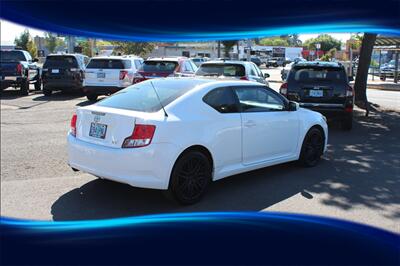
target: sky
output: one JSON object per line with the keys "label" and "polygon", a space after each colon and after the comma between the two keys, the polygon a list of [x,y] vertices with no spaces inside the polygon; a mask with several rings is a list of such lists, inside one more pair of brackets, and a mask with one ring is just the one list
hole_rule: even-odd
{"label": "sky", "polygon": [[[0,20],[1,28],[0,34],[1,36],[1,45],[12,45],[14,42],[15,37],[19,36],[24,30],[27,27],[9,22],[10,21]],[[332,33],[334,34],[329,34],[331,35],[335,38],[339,39],[343,42],[344,42],[350,38],[350,34],[348,33]],[[43,37],[44,35],[44,31],[39,30],[30,28],[28,28],[30,33],[32,37],[39,36]],[[314,38],[318,36],[318,34],[300,34],[298,38],[304,42],[304,41],[310,38]]]}

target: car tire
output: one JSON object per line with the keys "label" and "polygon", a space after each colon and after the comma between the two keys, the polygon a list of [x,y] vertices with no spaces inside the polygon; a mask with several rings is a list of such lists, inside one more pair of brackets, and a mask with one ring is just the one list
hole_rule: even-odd
{"label": "car tire", "polygon": [[317,165],[323,153],[324,145],[325,141],[324,140],[324,136],[323,132],[319,129],[313,126],[307,133],[304,139],[301,150],[300,155],[299,162],[302,166],[307,167],[313,167]]}
{"label": "car tire", "polygon": [[96,101],[98,97],[98,95],[93,94],[89,94],[88,96],[87,94],[87,99],[92,102]]}
{"label": "car tire", "polygon": [[35,92],[36,91],[40,91],[42,88],[42,84],[41,79],[37,79],[34,85]]}
{"label": "car tire", "polygon": [[341,127],[343,130],[348,131],[352,129],[353,122],[352,115],[346,117],[342,120],[341,125]]}
{"label": "car tire", "polygon": [[29,94],[29,80],[25,79],[21,82],[20,91],[20,95],[21,95],[25,96]]}
{"label": "car tire", "polygon": [[189,205],[198,202],[203,197],[212,177],[212,165],[208,157],[203,153],[199,151],[189,151],[179,157],[174,166],[171,174],[169,188],[165,195],[169,198],[172,198],[182,205]]}
{"label": "car tire", "polygon": [[386,80],[386,76],[381,76],[380,79],[381,81],[385,81]]}
{"label": "car tire", "polygon": [[44,96],[49,97],[52,95],[52,90],[48,89],[43,89],[43,92]]}

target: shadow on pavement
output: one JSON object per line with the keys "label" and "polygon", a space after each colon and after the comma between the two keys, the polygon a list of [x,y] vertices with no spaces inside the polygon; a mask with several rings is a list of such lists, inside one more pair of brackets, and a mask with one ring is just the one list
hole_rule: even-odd
{"label": "shadow on pavement", "polygon": [[46,101],[44,102],[53,101],[66,101],[77,98],[82,97],[83,97],[83,93],[82,93],[78,91],[65,92],[59,91],[54,91],[51,96],[46,96],[42,94],[41,94],[31,100],[36,101]]}
{"label": "shadow on pavement", "polygon": [[[126,185],[100,179],[89,182],[82,186],[66,193],[56,200],[52,206],[53,220],[98,219],[171,212],[212,211],[258,211],[280,202],[297,194],[311,201],[315,193],[328,195],[322,204],[333,206],[346,210],[365,207],[381,209],[390,204],[400,204],[400,157],[399,126],[400,115],[396,113],[372,113],[370,117],[364,117],[362,113],[357,113],[354,129],[349,133],[333,127],[330,131],[329,150],[319,165],[314,168],[302,168],[293,163],[284,164],[230,177],[213,183],[201,202],[192,206],[181,206],[165,199],[161,191],[135,188]],[[389,217],[400,218],[400,210],[384,213]]]}

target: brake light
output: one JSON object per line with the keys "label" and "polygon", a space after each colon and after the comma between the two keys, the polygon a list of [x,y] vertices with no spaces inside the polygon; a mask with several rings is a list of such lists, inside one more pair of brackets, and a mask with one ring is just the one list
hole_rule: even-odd
{"label": "brake light", "polygon": [[286,82],[282,84],[280,88],[280,94],[285,95],[283,96],[287,96],[288,92],[288,85]]}
{"label": "brake light", "polygon": [[353,110],[353,106],[349,106],[345,108],[345,112],[351,113]]}
{"label": "brake light", "polygon": [[133,84],[138,83],[147,79],[139,73],[135,73],[134,76],[133,80]]}
{"label": "brake light", "polygon": [[128,75],[128,71],[122,70],[121,72],[120,70],[119,79],[120,80],[126,79],[124,78]]}
{"label": "brake light", "polygon": [[248,81],[249,80],[248,77],[244,76],[239,78],[241,79],[239,80],[247,80]]}
{"label": "brake light", "polygon": [[131,136],[125,139],[122,145],[122,148],[135,148],[147,146],[151,143],[153,137],[155,132],[156,126],[152,125],[148,125],[136,124],[134,128],[133,132]]}
{"label": "brake light", "polygon": [[354,91],[352,87],[350,86],[348,86],[346,90],[346,97],[353,97],[354,95]]}
{"label": "brake light", "polygon": [[22,75],[22,64],[17,64],[16,69],[16,71],[18,75]]}
{"label": "brake light", "polygon": [[70,134],[74,136],[75,138],[76,136],[76,127],[77,119],[77,115],[78,114],[74,113],[71,119],[70,126]]}

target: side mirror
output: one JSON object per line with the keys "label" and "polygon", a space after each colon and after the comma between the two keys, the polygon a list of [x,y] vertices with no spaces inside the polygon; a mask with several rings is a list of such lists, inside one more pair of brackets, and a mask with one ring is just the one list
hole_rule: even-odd
{"label": "side mirror", "polygon": [[264,77],[265,79],[270,77],[270,74],[266,73],[264,73]]}
{"label": "side mirror", "polygon": [[297,111],[299,108],[299,103],[293,101],[289,101],[288,110],[289,111]]}
{"label": "side mirror", "polygon": [[350,81],[354,81],[354,77],[353,76],[349,76],[348,79]]}
{"label": "side mirror", "polygon": [[34,62],[39,62],[38,58],[35,58],[31,61]]}

